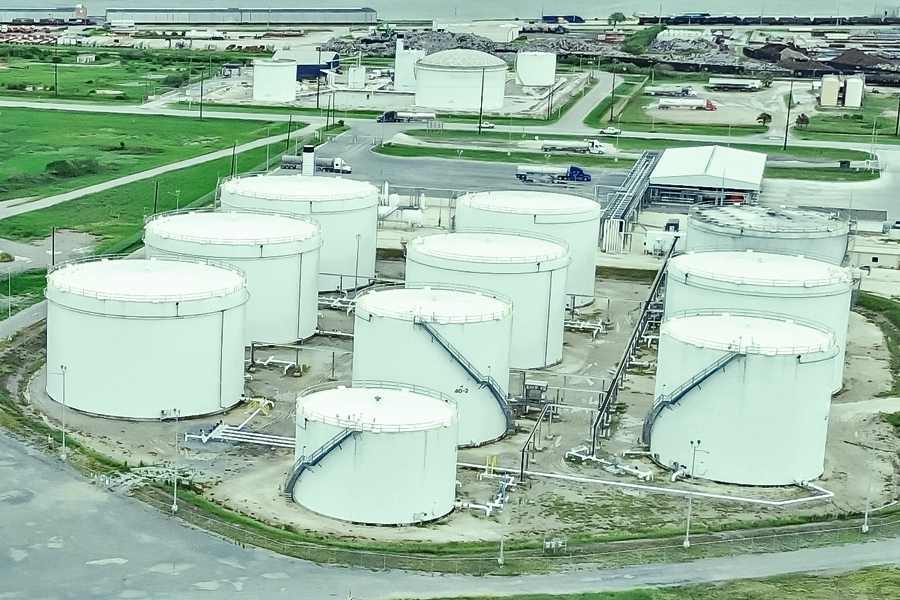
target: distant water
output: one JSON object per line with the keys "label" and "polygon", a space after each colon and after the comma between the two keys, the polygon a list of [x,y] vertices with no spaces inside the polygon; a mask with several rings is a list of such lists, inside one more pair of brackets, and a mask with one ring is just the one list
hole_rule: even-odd
{"label": "distant water", "polygon": [[900,8],[900,0],[889,4],[860,1],[772,0],[761,1],[721,0],[671,0],[664,2],[653,0],[553,0],[341,0],[185,0],[179,3],[172,0],[0,0],[0,7],[43,7],[72,6],[80,1],[86,5],[90,15],[102,16],[107,8],[166,8],[174,6],[200,8],[243,7],[273,8],[294,7],[300,8],[368,6],[375,9],[380,19],[427,20],[509,18],[519,17],[524,19],[535,18],[543,14],[577,14],[587,19],[596,17],[605,18],[613,12],[658,14],[662,10],[666,14],[684,12],[707,12],[721,14],[752,15],[855,16],[880,14]]}

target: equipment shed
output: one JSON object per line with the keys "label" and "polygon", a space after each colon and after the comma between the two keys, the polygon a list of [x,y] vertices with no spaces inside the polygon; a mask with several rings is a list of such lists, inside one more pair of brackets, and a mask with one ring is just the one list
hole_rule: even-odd
{"label": "equipment shed", "polygon": [[734,204],[755,203],[760,191],[766,160],[766,154],[718,146],[666,149],[650,175],[648,197],[649,203],[682,204],[693,204],[699,202],[718,204]]}

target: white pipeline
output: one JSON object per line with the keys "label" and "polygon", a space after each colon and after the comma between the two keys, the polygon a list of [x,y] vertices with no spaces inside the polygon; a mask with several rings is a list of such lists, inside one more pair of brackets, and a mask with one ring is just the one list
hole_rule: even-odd
{"label": "white pipeline", "polygon": [[[703,497],[720,500],[756,504],[774,507],[781,507],[813,501],[825,500],[833,497],[834,493],[812,483],[798,484],[803,487],[817,491],[820,495],[805,498],[801,498],[779,501],[774,501],[701,492],[677,490],[653,486],[603,480],[593,478],[528,471],[524,471],[527,475],[546,478],[594,484],[681,496]],[[465,463],[456,463],[461,467],[482,470],[484,466]],[[517,472],[517,470],[496,467],[496,471],[511,473]]]}

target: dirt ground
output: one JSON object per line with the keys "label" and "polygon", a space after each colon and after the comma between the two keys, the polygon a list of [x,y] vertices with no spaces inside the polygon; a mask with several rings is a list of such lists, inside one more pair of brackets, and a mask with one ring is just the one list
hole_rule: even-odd
{"label": "dirt ground", "polygon": [[[580,310],[579,319],[609,322],[607,331],[592,338],[589,334],[565,332],[564,362],[550,368],[511,377],[511,393],[518,393],[525,376],[549,381],[551,397],[572,407],[541,424],[528,470],[553,475],[586,477],[614,484],[591,483],[530,476],[512,492],[502,527],[508,537],[548,539],[683,525],[686,505],[685,496],[613,487],[616,483],[654,485],[674,492],[692,490],[752,499],[781,500],[810,496],[800,488],[756,488],[718,484],[706,481],[671,483],[666,473],[644,458],[621,458],[625,450],[641,450],[639,439],[642,421],[652,403],[655,350],[644,350],[627,378],[610,439],[601,441],[600,457],[654,474],[653,483],[645,483],[632,476],[612,473],[608,467],[565,458],[565,453],[590,441],[590,412],[575,409],[596,406],[598,395],[612,373],[629,336],[639,303],[647,295],[648,285],[621,281],[598,281],[595,304]],[[500,540],[501,524],[496,512],[488,518],[482,510],[460,509],[433,523],[407,527],[373,527],[339,522],[313,513],[282,498],[282,484],[293,462],[292,450],[217,442],[184,441],[184,434],[210,428],[219,418],[236,427],[251,414],[251,406],[240,406],[226,413],[178,422],[139,422],[107,419],[66,411],[69,434],[149,475],[166,477],[172,466],[176,434],[180,437],[177,464],[183,478],[203,487],[216,501],[263,520],[313,532],[359,540],[430,542]],[[877,393],[890,387],[889,357],[879,328],[854,312],[851,316],[844,389],[833,401],[824,476],[817,483],[835,493],[833,501],[819,501],[778,509],[737,501],[696,499],[693,508],[698,524],[767,520],[785,516],[863,510],[868,495],[873,506],[881,506],[898,497],[900,441],[879,413],[900,411],[900,398],[874,398]],[[256,349],[256,360],[289,360],[310,367],[302,377],[284,376],[280,368],[252,368],[246,394],[273,400],[276,406],[268,414],[260,413],[246,426],[249,430],[290,437],[294,435],[294,400],[300,391],[319,382],[350,379],[351,343],[348,338],[319,336],[299,349]],[[460,464],[483,465],[495,457],[499,467],[518,470],[522,448],[535,422],[533,413],[519,417],[515,434],[499,442],[458,452]],[[498,483],[498,474],[484,467],[465,467],[458,470],[459,498],[479,505],[489,501]],[[60,421],[62,406],[46,398],[44,368],[32,379],[27,396],[49,421]],[[321,329],[352,332],[352,318],[345,311],[321,310]],[[378,270],[402,277],[402,263],[381,263]]]}

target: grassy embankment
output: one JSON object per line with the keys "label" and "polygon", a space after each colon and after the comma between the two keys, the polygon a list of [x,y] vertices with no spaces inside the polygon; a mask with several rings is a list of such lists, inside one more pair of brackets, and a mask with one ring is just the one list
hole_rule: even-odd
{"label": "grassy embankment", "polygon": [[[895,136],[897,107],[897,97],[868,94],[865,98],[863,107],[859,109],[820,109],[818,113],[811,117],[809,125],[805,128],[791,127],[792,134],[800,139],[850,142],[868,144],[875,141],[880,144],[900,144],[900,136]],[[877,140],[873,137],[873,132],[877,134]]]}
{"label": "grassy embankment", "polygon": [[257,121],[227,120],[196,120],[188,118],[148,115],[132,115],[4,108],[0,125],[0,200],[23,197],[39,198],[77,189],[244,143],[271,135],[286,134],[288,124]]}

